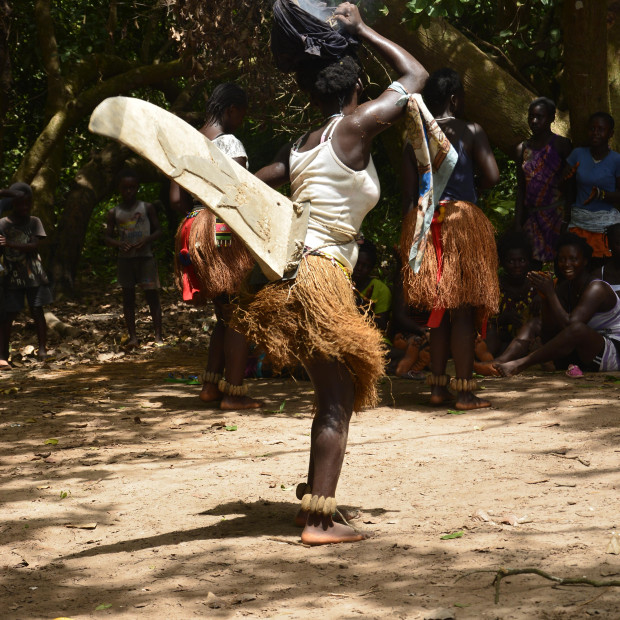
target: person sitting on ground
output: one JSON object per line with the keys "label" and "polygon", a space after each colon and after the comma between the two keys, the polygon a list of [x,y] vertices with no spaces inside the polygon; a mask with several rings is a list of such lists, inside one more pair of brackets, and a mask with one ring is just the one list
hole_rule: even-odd
{"label": "person sitting on ground", "polygon": [[516,155],[517,171],[517,187],[515,211],[515,230],[525,232],[533,249],[533,259],[541,263],[554,261],[554,252],[564,221],[568,221],[566,200],[562,193],[562,177],[566,163],[566,159],[572,149],[571,141],[552,132],[551,125],[555,119],[556,107],[553,101],[545,97],[539,97],[531,102],[528,111],[528,122],[532,135],[518,146]]}
{"label": "person sitting on ground", "polygon": [[[476,397],[472,391],[478,386],[473,378],[474,348],[477,329],[481,329],[489,316],[497,312],[499,296],[496,247],[492,225],[476,204],[478,190],[493,187],[499,180],[499,171],[486,134],[478,124],[458,118],[463,114],[465,93],[459,75],[451,69],[443,68],[431,74],[423,90],[424,101],[441,129],[456,151],[458,159],[435,211],[419,272],[415,274],[409,264],[409,253],[416,229],[419,195],[419,168],[414,148],[409,141],[405,148],[403,171],[403,194],[405,215],[401,239],[404,285],[407,302],[429,309],[431,372],[428,379],[431,390],[431,405],[440,406],[454,399],[448,388],[450,384],[456,393],[455,409],[468,410],[491,406],[490,402]],[[445,373],[450,351],[455,362],[456,376],[451,382]]]}
{"label": "person sitting on ground", "polygon": [[539,294],[526,275],[532,270],[532,250],[527,238],[523,233],[508,233],[499,240],[498,247],[498,256],[503,273],[499,276],[500,296],[500,303],[499,312],[489,320],[485,342],[487,349],[493,358],[502,353],[514,338],[522,326],[530,320],[540,315],[541,305]]}
{"label": "person sitting on ground", "polygon": [[51,303],[53,299],[47,275],[43,269],[39,249],[41,242],[47,237],[41,219],[30,215],[33,201],[32,187],[24,183],[15,183],[7,190],[2,190],[1,195],[12,198],[12,212],[6,217],[0,218],[0,245],[4,250],[5,268],[7,272],[4,305],[4,314],[0,322],[0,370],[9,370],[9,346],[13,322],[23,307],[26,298],[36,326],[38,342],[38,359],[43,362],[47,355],[47,328],[43,307]]}
{"label": "person sitting on ground", "polygon": [[370,240],[364,239],[359,246],[358,258],[352,274],[352,279],[362,312],[370,312],[377,328],[383,331],[387,328],[392,299],[392,294],[389,287],[382,280],[370,276],[377,262],[377,248]]}
{"label": "person sitting on ground", "polygon": [[[249,409],[262,407],[262,402],[247,396],[247,385],[243,384],[248,360],[248,342],[244,335],[229,325],[234,306],[232,297],[238,293],[243,279],[253,267],[255,262],[248,250],[227,225],[173,181],[170,186],[170,200],[172,208],[186,216],[175,236],[175,269],[184,302],[202,306],[211,300],[215,311],[216,325],[211,335],[199,399],[205,403],[218,401],[221,409]],[[207,101],[204,124],[199,131],[219,149],[243,167],[248,168],[247,154],[242,143],[234,134],[242,125],[248,106],[247,94],[239,85],[230,82],[216,85]]]}
{"label": "person sitting on ground", "polygon": [[568,233],[560,238],[557,255],[558,268],[564,279],[555,289],[552,277],[548,273],[532,272],[527,276],[543,296],[542,323],[542,336],[544,344],[539,348],[515,359],[519,347],[508,348],[504,355],[513,357],[510,361],[497,361],[493,364],[502,376],[512,376],[524,371],[532,365],[557,360],[564,360],[576,355],[582,369],[594,371],[614,371],[620,369],[620,299],[614,292],[609,284],[599,279],[592,280],[588,270],[592,249],[582,237]]}
{"label": "person sitting on ground", "polygon": [[118,189],[122,202],[108,211],[105,241],[107,245],[118,248],[118,282],[122,288],[124,317],[129,338],[126,344],[130,349],[139,345],[136,333],[135,311],[136,305],[135,292],[136,284],[142,287],[148,304],[153,322],[156,344],[163,344],[162,331],[162,313],[158,289],[160,287],[156,260],[153,254],[151,244],[161,236],[160,226],[154,206],[137,199],[139,184],[137,173],[131,169],[123,169],[118,176]]}
{"label": "person sitting on ground", "polygon": [[568,176],[573,175],[576,180],[576,187],[573,183],[573,189],[576,193],[572,208],[569,231],[585,238],[594,251],[593,266],[601,267],[603,259],[610,256],[604,237],[605,230],[611,225],[620,223],[620,153],[610,149],[609,142],[614,133],[614,118],[606,112],[597,112],[589,118],[589,146],[575,148],[567,158],[567,165],[571,167]]}
{"label": "person sitting on ground", "polygon": [[620,296],[620,222],[607,228],[605,234],[605,241],[608,248],[611,253],[611,258],[595,272],[595,277],[599,278],[609,283],[612,289]]}

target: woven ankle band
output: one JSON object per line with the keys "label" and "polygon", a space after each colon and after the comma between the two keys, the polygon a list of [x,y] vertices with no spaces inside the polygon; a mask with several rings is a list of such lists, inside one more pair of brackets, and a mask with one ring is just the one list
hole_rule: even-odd
{"label": "woven ankle band", "polygon": [[227,394],[231,396],[246,396],[248,389],[247,385],[234,385],[229,383],[224,379],[220,379],[218,383],[218,388],[222,393]]}
{"label": "woven ankle band", "polygon": [[310,513],[322,514],[323,516],[327,517],[333,514],[337,508],[337,503],[334,497],[330,497],[326,498],[323,496],[312,495],[309,493],[303,496],[301,504],[301,509]]}
{"label": "woven ankle band", "polygon": [[312,490],[310,485],[304,482],[297,484],[296,491],[296,495],[297,499],[302,500],[305,495],[310,494]]}
{"label": "woven ankle band", "polygon": [[479,389],[479,385],[476,379],[467,379],[453,378],[450,383],[450,388],[455,391],[460,392],[472,392]]}
{"label": "woven ankle band", "polygon": [[217,385],[222,378],[222,373],[217,373],[210,371],[204,370],[202,377],[202,383],[211,383]]}
{"label": "woven ankle band", "polygon": [[446,374],[442,375],[428,374],[426,380],[428,385],[432,387],[436,386],[445,387],[447,386],[450,380],[450,376]]}

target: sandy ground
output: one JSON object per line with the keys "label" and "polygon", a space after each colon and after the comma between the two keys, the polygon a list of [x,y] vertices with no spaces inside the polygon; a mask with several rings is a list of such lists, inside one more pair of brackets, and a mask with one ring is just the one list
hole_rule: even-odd
{"label": "sandy ground", "polygon": [[[620,528],[619,378],[590,375],[575,381],[560,373],[483,381],[495,408],[458,415],[426,406],[428,390],[420,381],[394,380],[383,383],[381,406],[354,417],[338,495],[340,505],[362,510],[355,526],[375,531],[374,537],[361,543],[312,548],[301,545],[292,519],[297,509],[294,488],[306,472],[312,402],[311,385],[287,379],[251,380],[251,394],[266,399],[265,410],[226,413],[200,405],[197,386],[166,382],[169,371],[199,372],[202,351],[180,345],[103,364],[77,364],[70,367],[22,368],[0,375],[0,468],[2,488],[0,516],[2,619],[105,618],[422,618],[539,619],[620,618],[620,587],[558,586],[532,574],[503,579],[498,604],[494,603],[493,573],[500,568],[539,568],[559,577],[586,577],[597,581],[620,580],[620,556],[606,552],[613,531]],[[460,532],[463,536],[442,541],[443,535]]]}

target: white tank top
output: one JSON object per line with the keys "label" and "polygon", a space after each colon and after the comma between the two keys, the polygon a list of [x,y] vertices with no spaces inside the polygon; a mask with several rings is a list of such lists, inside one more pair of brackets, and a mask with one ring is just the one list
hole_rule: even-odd
{"label": "white tank top", "polygon": [[309,223],[305,243],[310,249],[319,249],[331,255],[352,271],[357,260],[358,246],[356,239],[365,216],[378,202],[380,195],[380,185],[375,166],[371,158],[366,169],[359,171],[352,170],[341,162],[333,150],[331,139],[334,129],[343,117],[334,120],[325,130],[318,145],[307,152],[296,151],[297,143],[290,151],[290,171],[292,200],[297,202],[310,201]]}

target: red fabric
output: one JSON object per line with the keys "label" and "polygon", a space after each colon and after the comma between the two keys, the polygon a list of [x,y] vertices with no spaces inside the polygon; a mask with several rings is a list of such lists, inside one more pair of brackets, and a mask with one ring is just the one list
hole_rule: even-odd
{"label": "red fabric", "polygon": [[185,219],[181,231],[181,244],[180,255],[182,270],[182,297],[184,302],[191,303],[195,303],[199,301],[200,297],[200,290],[198,281],[193,267],[191,263],[188,247],[191,228],[194,218]]}
{"label": "red fabric", "polygon": [[[438,216],[438,210],[436,210],[433,216],[430,228],[433,246],[434,246],[437,258],[437,272],[436,283],[438,284],[441,278],[443,267],[443,250],[441,240],[441,235],[442,221],[439,221]],[[428,321],[427,326],[431,328],[435,328],[439,327],[445,313],[446,308],[433,308],[430,314]]]}

